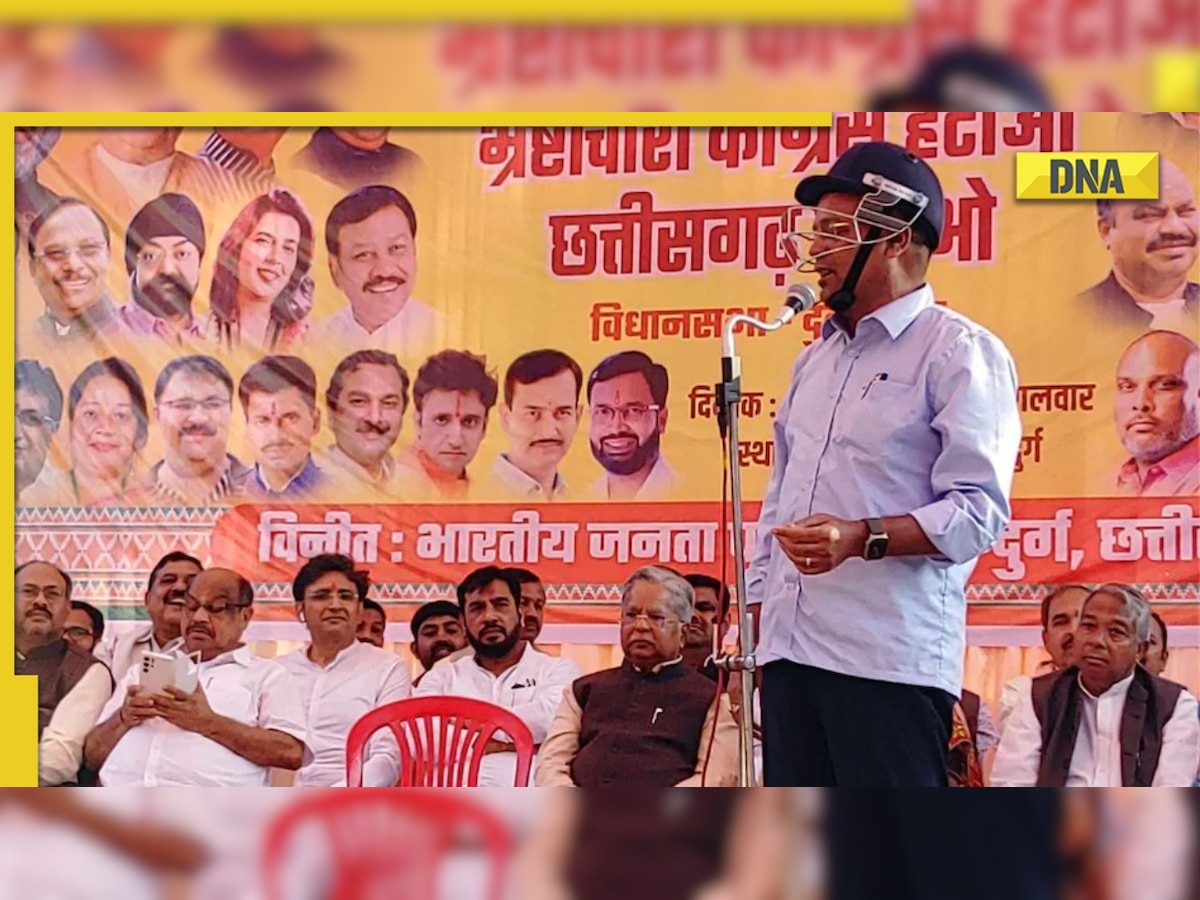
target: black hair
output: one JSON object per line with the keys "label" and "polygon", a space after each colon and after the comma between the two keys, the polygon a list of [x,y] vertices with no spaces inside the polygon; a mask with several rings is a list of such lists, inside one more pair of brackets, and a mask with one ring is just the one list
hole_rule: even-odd
{"label": "black hair", "polygon": [[67,600],[70,600],[73,587],[73,581],[68,573],[64,570],[45,560],[30,560],[15,567],[14,575],[18,574],[25,568],[36,563],[41,563],[50,566],[56,570],[64,580],[65,586],[65,595]]}
{"label": "black hair", "polygon": [[510,592],[514,603],[519,603],[520,597],[520,583],[515,575],[510,570],[494,566],[487,566],[472,571],[457,587],[457,596],[460,609],[464,610],[469,595],[473,594],[498,581],[506,585]]}
{"label": "black hair", "polygon": [[62,210],[71,207],[80,207],[88,209],[95,217],[100,225],[106,247],[111,248],[111,238],[109,226],[103,217],[87,203],[78,198],[67,196],[61,196],[52,200],[32,222],[29,227],[27,237],[27,248],[30,259],[36,258],[36,240],[40,232],[52,217]]}
{"label": "black hair", "polygon": [[214,358],[206,355],[189,355],[175,358],[166,364],[157,377],[154,390],[154,401],[158,402],[174,375],[181,372],[204,376],[220,382],[225,388],[232,399],[234,388],[232,377],[224,365]]}
{"label": "black hair", "polygon": [[731,594],[728,586],[721,583],[719,579],[705,574],[693,573],[684,576],[685,580],[696,590],[706,588],[714,591],[718,599],[721,618],[727,615],[731,602]]}
{"label": "black hair", "polygon": [[1085,585],[1076,583],[1067,583],[1055,587],[1043,599],[1041,606],[1041,621],[1043,630],[1048,629],[1049,623],[1049,613],[1052,602],[1066,592],[1070,590],[1079,590],[1090,593],[1091,589]]}
{"label": "black hair", "polygon": [[179,562],[185,562],[193,564],[203,572],[203,565],[197,558],[183,551],[171,551],[159,559],[155,564],[151,571],[148,581],[148,590],[153,587],[156,579],[163,568],[172,563]]}
{"label": "black hair", "polygon": [[402,412],[408,408],[409,375],[394,354],[379,350],[370,349],[353,352],[339,362],[331,377],[325,396],[326,404],[330,410],[336,410],[345,377],[364,365],[376,365],[393,368],[399,376],[401,383]]}
{"label": "black hair", "polygon": [[669,377],[665,367],[656,363],[645,353],[631,350],[615,353],[602,360],[593,370],[589,376],[587,384],[587,401],[591,401],[592,392],[595,385],[626,374],[640,374],[645,378],[654,402],[661,409],[666,407],[669,387]]}
{"label": "black hair", "polygon": [[308,588],[317,580],[327,574],[336,572],[345,576],[356,586],[359,602],[366,600],[370,585],[370,576],[366,570],[357,569],[354,560],[342,554],[321,554],[307,561],[301,568],[293,581],[292,594],[296,603],[302,603]]}
{"label": "black hair", "polygon": [[311,410],[316,409],[316,376],[311,366],[299,357],[283,355],[265,356],[252,365],[243,375],[239,383],[238,394],[243,410],[248,413],[249,396],[254,393],[274,394],[290,388],[297,388]]}
{"label": "black hair", "polygon": [[379,613],[386,624],[387,619],[387,615],[383,605],[368,597],[361,600],[363,611],[373,611]]}
{"label": "black hair", "polygon": [[48,408],[47,413],[48,417],[53,420],[56,426],[61,422],[63,409],[63,394],[54,372],[33,359],[21,359],[16,362],[15,373],[15,384],[17,389],[23,388],[46,399]]}
{"label": "black hair", "polygon": [[412,386],[412,399],[415,409],[420,413],[425,398],[430,391],[439,390],[477,394],[485,408],[485,413],[494,407],[498,394],[498,385],[495,376],[487,371],[485,357],[458,350],[448,349],[429,357],[420,367]]}
{"label": "black hair", "polygon": [[98,642],[102,639],[105,626],[105,619],[102,613],[94,606],[84,601],[76,600],[70,602],[70,609],[84,611],[91,620],[94,640]]}
{"label": "black hair", "polygon": [[554,376],[564,371],[570,371],[574,377],[576,388],[576,399],[582,387],[583,377],[581,366],[571,357],[562,351],[551,349],[542,349],[525,353],[516,359],[507,369],[504,381],[504,404],[511,408],[514,391],[517,384],[528,385]]}
{"label": "black hair", "polygon": [[461,620],[462,612],[460,607],[449,601],[440,600],[425,603],[414,613],[410,623],[410,627],[414,640],[424,622],[431,618],[438,617],[450,617]]}
{"label": "black hair", "polygon": [[344,226],[360,223],[381,210],[393,206],[399,208],[407,219],[414,241],[417,234],[417,223],[415,211],[409,199],[397,189],[382,185],[369,185],[357,189],[344,197],[335,204],[327,217],[325,227],[325,239],[327,251],[331,257],[338,257],[340,250],[340,232]]}
{"label": "black hair", "polygon": [[129,363],[116,357],[108,357],[103,359],[94,361],[84,368],[76,378],[69,389],[68,410],[69,417],[73,422],[77,407],[87,386],[98,377],[109,376],[121,382],[129,392],[136,421],[136,446],[143,447],[148,437],[148,413],[145,392],[139,375]]}

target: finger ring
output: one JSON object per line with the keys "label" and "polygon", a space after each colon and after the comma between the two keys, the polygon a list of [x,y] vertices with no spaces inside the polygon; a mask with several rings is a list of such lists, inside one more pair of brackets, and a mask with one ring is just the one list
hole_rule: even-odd
{"label": "finger ring", "polygon": [[804,563],[806,568],[811,567],[812,563],[811,558],[806,557]]}

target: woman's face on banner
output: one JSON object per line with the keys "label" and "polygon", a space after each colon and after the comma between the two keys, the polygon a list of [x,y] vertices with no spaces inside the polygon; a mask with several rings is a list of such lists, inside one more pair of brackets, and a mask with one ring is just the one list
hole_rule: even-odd
{"label": "woman's face on banner", "polygon": [[296,269],[301,232],[299,223],[291,216],[272,211],[264,214],[242,246],[238,263],[238,283],[252,296],[265,301],[273,301],[289,282]]}
{"label": "woman's face on banner", "polygon": [[72,465],[74,472],[102,478],[115,479],[124,477],[132,464],[138,443],[138,422],[130,392],[123,382],[110,375],[101,375],[89,381],[82,394],[70,424],[70,446]]}

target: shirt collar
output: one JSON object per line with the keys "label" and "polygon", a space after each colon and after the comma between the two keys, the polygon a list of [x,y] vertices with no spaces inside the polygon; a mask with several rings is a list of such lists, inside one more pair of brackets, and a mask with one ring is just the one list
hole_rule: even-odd
{"label": "shirt collar", "polygon": [[214,130],[209,136],[198,155],[207,158],[220,167],[236,173],[273,176],[275,169],[273,162],[263,163],[253,154],[231,144]]}
{"label": "shirt collar", "polygon": [[[872,320],[878,321],[893,340],[898,338],[926,308],[934,305],[933,291],[928,284],[922,284],[919,288],[895,299],[864,317],[859,323],[858,327],[861,332],[862,323]],[[829,316],[822,327],[823,337],[828,337],[834,329],[844,332],[844,328],[838,323],[837,316]]]}
{"label": "shirt collar", "polygon": [[[165,340],[170,339],[165,321],[156,316],[132,299],[119,311],[126,325],[137,334],[153,334]],[[180,333],[197,338],[203,337],[203,331],[194,318],[189,316],[189,322]]]}
{"label": "shirt collar", "polygon": [[333,668],[341,662],[353,656],[366,649],[367,645],[361,643],[355,638],[350,645],[337,653],[327,666],[321,667],[313,661],[309,654],[313,643],[307,643],[301,652],[301,657],[305,665],[317,671],[326,671]]}
{"label": "shirt collar", "polygon": [[263,476],[259,466],[256,462],[253,469],[253,477],[256,484],[264,494],[281,496],[293,491],[300,492],[312,489],[321,473],[310,452],[304,467],[292,477],[282,489],[277,491],[271,488]]}
{"label": "shirt collar", "polygon": [[1200,436],[1189,441],[1173,453],[1148,467],[1143,479],[1136,460],[1130,458],[1121,467],[1118,474],[1118,486],[1144,492],[1158,482],[1169,481],[1180,478],[1200,463]]}
{"label": "shirt collar", "polygon": [[1092,694],[1083,683],[1082,676],[1078,676],[1078,683],[1086,698],[1097,699],[1116,698],[1126,695],[1133,680],[1136,670],[1136,668],[1125,677],[1115,683],[1106,691],[1098,697]]}
{"label": "shirt collar", "polygon": [[394,475],[396,464],[391,454],[385,454],[381,461],[381,477],[375,478],[369,473],[367,469],[350,456],[335,443],[326,450],[326,458],[337,466],[347,470],[361,480],[378,485],[382,485],[388,483]]}
{"label": "shirt collar", "polygon": [[199,665],[203,668],[209,669],[231,664],[244,668],[250,665],[253,658],[250,649],[245,643],[234,649],[222,653],[210,660]]}
{"label": "shirt collar", "polygon": [[[241,462],[231,455],[226,455],[227,465],[221,477],[204,499],[205,503],[218,502],[244,488],[244,479],[249,471]],[[153,493],[160,497],[174,500],[182,505],[188,501],[170,485],[162,480],[161,476],[165,461],[160,461],[151,468],[151,482],[153,486]]]}
{"label": "shirt collar", "polygon": [[[505,454],[501,453],[497,455],[494,472],[504,484],[513,490],[517,490],[530,497],[538,496],[544,493],[539,483],[532,477],[516,466]],[[567,485],[561,474],[556,471],[551,493],[551,498],[561,498],[567,493]]]}
{"label": "shirt collar", "polygon": [[52,331],[60,338],[67,338],[79,335],[89,337],[102,331],[112,323],[119,312],[106,293],[92,306],[73,319],[70,323],[63,325],[47,309],[44,315]]}
{"label": "shirt collar", "polygon": [[658,664],[649,670],[642,670],[631,662],[630,665],[634,671],[640,674],[645,674],[656,675],[661,673],[669,667],[682,663],[683,659],[682,655],[671,660]]}

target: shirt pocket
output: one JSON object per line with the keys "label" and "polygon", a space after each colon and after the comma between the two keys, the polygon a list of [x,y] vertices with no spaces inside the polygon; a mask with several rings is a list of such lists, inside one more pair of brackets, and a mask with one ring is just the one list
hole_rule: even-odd
{"label": "shirt pocket", "polygon": [[215,681],[204,688],[210,707],[218,714],[234,720],[244,725],[256,726],[258,717],[255,697],[251,690],[241,684],[224,681]]}
{"label": "shirt pocket", "polygon": [[843,410],[834,437],[857,450],[875,456],[904,445],[907,436],[925,427],[922,393],[917,386],[893,381],[874,381],[864,395],[856,394]]}

